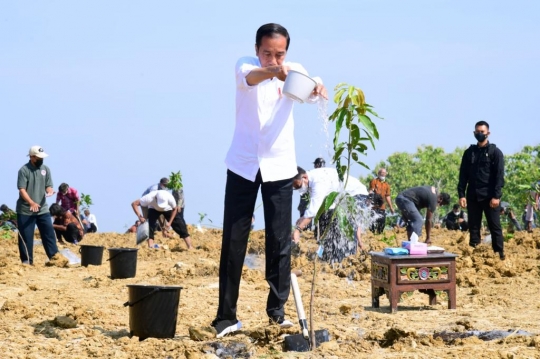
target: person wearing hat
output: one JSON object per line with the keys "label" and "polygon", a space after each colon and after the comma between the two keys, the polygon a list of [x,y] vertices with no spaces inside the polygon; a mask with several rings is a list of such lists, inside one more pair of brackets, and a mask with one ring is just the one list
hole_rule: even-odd
{"label": "person wearing hat", "polygon": [[[159,190],[151,192],[132,203],[132,207],[139,220],[143,223],[148,219],[149,227],[149,237],[148,242],[149,248],[160,248],[157,244],[154,243],[154,235],[158,219],[162,214],[166,221],[164,227],[171,228],[182,237],[186,243],[188,249],[192,248],[191,242],[189,236],[184,236],[184,229],[181,222],[181,218],[177,214],[177,205],[176,201],[171,193],[164,190]],[[138,210],[139,206],[143,208],[148,208],[148,218],[146,219]]]}
{"label": "person wearing hat", "polygon": [[43,159],[48,157],[41,146],[32,146],[29,151],[29,160],[18,172],[17,184],[19,191],[19,197],[16,204],[17,220],[20,236],[18,243],[21,262],[25,264],[33,265],[33,255],[34,231],[37,224],[46,255],[50,260],[58,251],[55,235],[49,210],[47,203],[46,198],[54,195],[53,184],[50,170],[47,166],[43,164]]}

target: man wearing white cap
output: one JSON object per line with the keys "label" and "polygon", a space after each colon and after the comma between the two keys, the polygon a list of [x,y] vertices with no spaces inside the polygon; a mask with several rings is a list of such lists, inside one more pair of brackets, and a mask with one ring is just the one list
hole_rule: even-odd
{"label": "man wearing white cap", "polygon": [[154,235],[157,221],[160,215],[163,215],[167,222],[165,226],[170,227],[184,239],[188,248],[192,247],[189,235],[187,237],[183,236],[183,232],[180,218],[177,215],[177,206],[176,201],[170,192],[163,190],[156,190],[145,195],[132,203],[132,208],[142,224],[146,221],[145,217],[139,213],[138,208],[139,206],[148,208],[149,235],[148,244],[150,248],[159,248],[158,244],[154,244]]}
{"label": "man wearing white cap", "polygon": [[36,224],[39,230],[45,252],[50,260],[58,251],[55,235],[49,210],[46,199],[54,194],[53,185],[50,169],[43,164],[43,159],[48,156],[40,146],[32,146],[29,151],[30,160],[18,172],[18,177],[17,184],[19,191],[19,198],[16,205],[17,221],[21,237],[19,240],[19,251],[21,260],[23,264],[33,264],[33,254],[34,232]]}

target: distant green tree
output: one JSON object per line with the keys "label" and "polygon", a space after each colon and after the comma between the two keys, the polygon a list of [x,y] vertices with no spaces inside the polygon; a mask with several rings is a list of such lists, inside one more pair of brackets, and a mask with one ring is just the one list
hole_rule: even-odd
{"label": "distant green tree", "polygon": [[505,186],[503,189],[503,200],[510,203],[518,217],[523,211],[525,206],[530,199],[530,192],[534,190],[533,184],[540,180],[540,145],[534,146],[524,146],[522,150],[515,154],[505,156]]}
{"label": "distant green tree", "polygon": [[[386,168],[388,172],[388,180],[391,186],[392,198],[407,188],[425,185],[435,186],[441,192],[446,192],[450,194],[452,199],[450,205],[440,210],[438,214],[444,214],[449,210],[451,205],[458,202],[457,186],[462,155],[466,148],[456,148],[453,152],[447,153],[441,148],[428,145],[423,145],[417,149],[416,153],[397,152],[391,155],[384,161],[379,162],[368,176],[359,179],[366,184],[376,177],[378,169],[382,167]],[[530,192],[534,190],[532,185],[540,180],[540,145],[526,146],[518,153],[505,155],[505,183],[502,200],[510,203],[512,207],[516,209],[516,214],[521,213],[530,197]]]}
{"label": "distant green tree", "polygon": [[457,193],[457,186],[459,174],[459,168],[464,148],[457,148],[452,152],[446,153],[443,148],[426,145],[421,145],[415,153],[398,152],[389,156],[387,160],[378,163],[371,174],[359,179],[367,185],[371,180],[377,176],[378,169],[382,167],[386,168],[388,173],[387,177],[391,187],[391,195],[394,199],[399,193],[408,188],[427,185],[436,187],[439,192],[446,192],[450,194],[452,198],[452,202],[446,207],[434,214],[434,220],[437,221],[441,213],[445,214],[453,204],[458,202]]}

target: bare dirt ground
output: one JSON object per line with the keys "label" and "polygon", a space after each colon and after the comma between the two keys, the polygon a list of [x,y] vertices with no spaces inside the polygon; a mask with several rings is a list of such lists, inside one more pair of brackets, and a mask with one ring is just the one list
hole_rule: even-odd
{"label": "bare dirt ground", "polygon": [[[241,332],[223,339],[190,337],[190,327],[200,329],[209,325],[216,312],[218,293],[218,272],[221,232],[213,229],[200,234],[191,227],[193,242],[198,249],[188,252],[178,239],[155,238],[166,247],[156,251],[141,246],[138,252],[137,274],[135,278],[111,280],[107,249],[101,266],[46,266],[43,247],[37,245],[34,250],[35,264],[32,268],[19,263],[16,237],[0,239],[0,343],[3,358],[218,358],[540,358],[540,229],[531,234],[520,232],[506,243],[507,261],[500,261],[492,252],[490,246],[482,245],[474,250],[468,246],[468,237],[459,232],[434,230],[434,244],[459,255],[457,262],[457,310],[448,310],[445,298],[439,298],[436,306],[428,306],[427,296],[418,292],[403,294],[397,314],[390,314],[388,299],[381,297],[381,309],[371,308],[370,259],[359,255],[347,258],[339,269],[326,265],[318,266],[314,316],[317,329],[326,328],[332,339],[311,353],[282,352],[283,334],[299,334],[299,326],[283,331],[268,324],[265,309],[268,286],[264,278],[264,268],[256,258],[250,268],[245,265],[238,307],[239,318],[245,326]],[[122,304],[128,300],[127,284],[181,285],[185,288],[181,291],[176,336],[172,339],[148,338],[142,342],[136,337],[130,337],[129,310]],[[305,274],[298,279],[308,313],[312,266],[311,256],[316,245],[309,235],[303,238],[300,256],[293,258],[293,268],[301,268]],[[81,244],[102,245],[106,248],[117,247],[135,247],[135,235],[103,234],[88,234]],[[503,339],[484,341],[475,336],[447,341],[434,337],[437,332],[448,331],[460,333],[468,331],[510,330],[513,334]],[[251,236],[249,252],[253,255],[264,253],[264,231],[256,231]],[[386,246],[378,236],[366,235],[364,240],[369,250],[380,251]],[[286,309],[290,320],[297,322],[292,294]],[[533,336],[521,336],[517,330],[529,332]],[[396,237],[402,241],[406,237],[402,231]],[[77,246],[68,245],[73,252],[78,252]]]}

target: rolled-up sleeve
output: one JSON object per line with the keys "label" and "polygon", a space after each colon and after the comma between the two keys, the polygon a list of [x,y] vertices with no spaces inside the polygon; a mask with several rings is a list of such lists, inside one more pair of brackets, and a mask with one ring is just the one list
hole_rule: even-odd
{"label": "rolled-up sleeve", "polygon": [[237,88],[246,90],[250,90],[255,87],[248,84],[246,80],[246,76],[253,70],[261,67],[254,63],[254,58],[248,57],[243,57],[238,60],[235,67],[236,78],[236,82]]}

